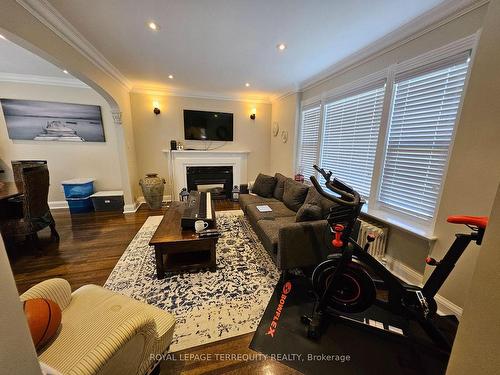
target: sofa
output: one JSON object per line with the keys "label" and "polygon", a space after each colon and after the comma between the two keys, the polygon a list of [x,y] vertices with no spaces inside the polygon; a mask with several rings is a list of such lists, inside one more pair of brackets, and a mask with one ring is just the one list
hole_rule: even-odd
{"label": "sofa", "polygon": [[165,311],[95,285],[83,286],[72,293],[70,285],[66,280],[57,278],[47,280],[36,285],[20,296],[21,301],[36,298],[45,298],[56,302],[62,310],[62,320],[59,332],[55,336],[38,354],[41,362],[63,374],[147,374],[156,364],[157,356],[166,352],[172,339],[176,319]]}
{"label": "sofa", "polygon": [[[334,251],[330,241],[330,230],[325,219],[330,209],[335,203],[321,196],[314,187],[293,180],[277,173],[273,177],[260,174],[254,182],[248,184],[249,193],[239,195],[239,204],[264,247],[280,270],[285,271],[295,268],[302,268],[314,266],[326,258],[326,256]],[[271,208],[272,212],[261,212],[256,206],[266,205]],[[304,208],[314,206],[313,215],[304,215]]]}

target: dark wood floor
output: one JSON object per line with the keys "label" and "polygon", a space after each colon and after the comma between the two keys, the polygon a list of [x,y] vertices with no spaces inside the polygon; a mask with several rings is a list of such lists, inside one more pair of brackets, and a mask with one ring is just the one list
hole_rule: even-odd
{"label": "dark wood floor", "polygon": [[[134,236],[149,216],[162,215],[165,209],[150,210],[143,204],[136,213],[127,214],[113,213],[96,213],[72,215],[66,210],[53,210],[61,240],[57,243],[50,241],[50,231],[41,231],[39,236],[43,249],[43,253],[35,253],[26,246],[19,246],[16,257],[11,260],[11,264],[19,292],[23,292],[33,285],[49,278],[62,277],[69,281],[73,289],[89,283],[103,285],[118,260]],[[248,348],[252,337],[252,333],[179,352],[176,361],[164,361],[161,365],[161,374],[297,374],[297,372],[277,362],[270,360],[243,361],[233,360],[216,360],[215,357],[221,358],[223,354],[256,354]],[[230,201],[217,201],[215,210],[224,210],[237,209],[238,205]],[[200,354],[211,354],[212,360],[202,360]]]}

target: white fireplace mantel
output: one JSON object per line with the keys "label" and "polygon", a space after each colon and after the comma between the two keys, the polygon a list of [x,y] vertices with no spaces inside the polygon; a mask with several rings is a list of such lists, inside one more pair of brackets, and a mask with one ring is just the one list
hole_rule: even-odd
{"label": "white fireplace mantel", "polygon": [[248,182],[247,175],[247,158],[250,151],[238,150],[210,150],[206,151],[198,150],[161,150],[165,153],[169,155],[170,174],[173,184],[172,199],[178,199],[178,194],[183,187],[187,187],[187,183],[186,168],[197,166],[232,166],[233,170],[233,184],[238,185],[243,184]]}

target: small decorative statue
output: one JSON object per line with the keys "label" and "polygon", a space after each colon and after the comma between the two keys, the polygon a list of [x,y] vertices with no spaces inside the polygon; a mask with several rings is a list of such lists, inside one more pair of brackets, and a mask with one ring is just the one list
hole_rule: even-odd
{"label": "small decorative statue", "polygon": [[166,181],[162,177],[158,177],[158,174],[154,173],[148,173],[145,178],[141,179],[139,183],[141,187],[144,197],[150,209],[160,209],[163,201],[164,185]]}
{"label": "small decorative statue", "polygon": [[239,200],[240,190],[238,186],[239,185],[235,185],[233,189],[232,190],[232,200],[236,202]]}
{"label": "small decorative statue", "polygon": [[187,202],[189,197],[189,191],[188,193],[187,188],[182,188],[182,189],[179,194],[179,201],[183,202]]}
{"label": "small decorative statue", "polygon": [[298,169],[298,170],[294,177],[294,180],[299,182],[304,183],[304,180],[303,169],[301,165]]}

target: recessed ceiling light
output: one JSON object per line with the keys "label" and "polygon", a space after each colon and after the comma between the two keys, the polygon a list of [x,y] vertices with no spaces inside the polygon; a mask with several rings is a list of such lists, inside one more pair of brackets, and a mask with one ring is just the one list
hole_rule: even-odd
{"label": "recessed ceiling light", "polygon": [[282,51],[286,49],[288,47],[283,43],[281,43],[276,46],[279,51]]}
{"label": "recessed ceiling light", "polygon": [[0,34],[0,39],[6,40],[6,37]]}
{"label": "recessed ceiling light", "polygon": [[66,70],[63,70],[63,73],[68,74],[70,73]]}
{"label": "recessed ceiling light", "polygon": [[149,28],[155,31],[158,31],[160,29],[159,25],[158,25],[154,22],[149,22],[148,25]]}
{"label": "recessed ceiling light", "polygon": [[246,82],[248,83],[245,83],[246,88],[247,87],[250,87],[250,83]]}
{"label": "recessed ceiling light", "polygon": [[169,79],[173,79],[174,77],[171,73],[168,77]]}

